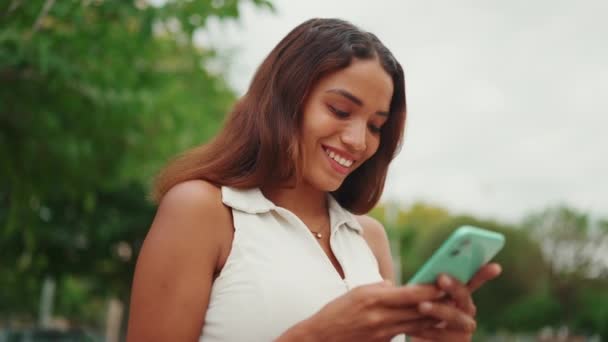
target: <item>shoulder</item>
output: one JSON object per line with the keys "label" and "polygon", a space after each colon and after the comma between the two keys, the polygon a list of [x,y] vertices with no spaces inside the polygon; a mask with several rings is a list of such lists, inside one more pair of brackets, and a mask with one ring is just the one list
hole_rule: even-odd
{"label": "shoulder", "polygon": [[387,239],[387,235],[384,226],[378,220],[367,215],[359,215],[355,216],[357,220],[363,228],[363,236],[368,242],[377,243],[382,240]]}
{"label": "shoulder", "polygon": [[148,341],[171,340],[193,340],[199,336],[208,303],[209,293],[225,241],[230,238],[231,228],[230,212],[222,203],[220,189],[207,182],[197,180],[180,183],[169,190],[162,198],[155,217],[145,239],[137,260],[132,289],[128,335],[128,340],[144,340]]}
{"label": "shoulder", "polygon": [[162,198],[159,204],[158,209],[151,228],[149,234],[172,234],[170,235],[185,233],[192,237],[207,235],[212,231],[216,231],[225,226],[230,226],[231,220],[230,211],[226,208],[222,202],[222,197],[220,188],[206,181],[200,180],[192,180],[180,183],[171,188]]}
{"label": "shoulder", "polygon": [[159,204],[157,212],[144,243],[150,249],[154,249],[160,252],[175,254],[182,254],[182,252],[188,251],[183,257],[191,258],[204,252],[204,258],[217,257],[222,244],[223,232],[228,232],[231,225],[230,211],[223,204],[221,198],[221,189],[208,182],[200,180],[192,180],[177,184],[168,191],[162,198]]}
{"label": "shoulder", "polygon": [[206,181],[200,180],[192,180],[177,184],[168,191],[162,198],[158,208],[157,213],[146,240],[157,238],[161,240],[160,244],[172,243],[184,246],[189,245],[204,247],[209,251],[217,252],[223,247],[225,240],[230,238],[232,224],[230,210],[222,203],[222,196],[220,188]]}
{"label": "shoulder", "polygon": [[386,231],[383,225],[377,220],[367,215],[362,215],[360,216],[355,216],[357,220],[363,228],[363,237],[369,246],[378,263],[380,273],[384,279],[395,281],[390,245]]}
{"label": "shoulder", "polygon": [[159,212],[176,211],[188,212],[192,210],[192,214],[200,213],[200,209],[206,212],[213,212],[214,209],[218,209],[222,207],[221,194],[220,188],[206,181],[200,180],[192,180],[180,183],[171,188],[162,198],[159,205]]}

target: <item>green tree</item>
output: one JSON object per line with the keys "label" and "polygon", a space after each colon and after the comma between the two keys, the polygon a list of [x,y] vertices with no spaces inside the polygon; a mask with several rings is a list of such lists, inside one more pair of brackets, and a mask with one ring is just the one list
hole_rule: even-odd
{"label": "green tree", "polygon": [[[193,38],[197,31],[204,29],[209,18],[229,19],[238,17],[240,1],[204,1],[170,0],[153,7],[143,0],[126,1],[94,0],[12,0],[0,3],[0,193],[0,286],[0,315],[21,310],[31,317],[35,311],[41,279],[48,274],[60,280],[76,275],[96,278],[90,284],[101,283],[99,292],[125,296],[131,279],[132,261],[125,261],[114,251],[125,244],[136,254],[138,241],[144,235],[153,211],[145,195],[151,177],[166,160],[177,152],[206,140],[217,130],[235,97],[220,73],[207,71],[206,65],[219,56],[212,46],[196,46]],[[251,0],[257,6],[273,8],[268,0]],[[64,288],[78,288],[70,279]]]}
{"label": "green tree", "polygon": [[539,212],[531,214],[525,219],[523,225],[541,245],[545,256],[550,261],[552,277],[570,277],[576,279],[595,277],[605,277],[608,273],[608,264],[601,258],[602,252],[608,244],[608,224],[603,220],[592,220],[588,214],[569,207],[561,206],[557,207],[551,207]]}
{"label": "green tree", "polygon": [[550,266],[548,277],[552,297],[559,303],[561,308],[560,323],[572,325],[583,332],[593,331],[600,332],[606,336],[606,324],[601,322],[606,322],[606,310],[602,309],[606,306],[606,296],[601,294],[608,286],[608,264],[603,256],[608,245],[608,226],[606,219],[599,219],[593,220],[587,213],[565,206],[556,206],[529,215],[524,221],[523,226],[542,247],[544,256]]}

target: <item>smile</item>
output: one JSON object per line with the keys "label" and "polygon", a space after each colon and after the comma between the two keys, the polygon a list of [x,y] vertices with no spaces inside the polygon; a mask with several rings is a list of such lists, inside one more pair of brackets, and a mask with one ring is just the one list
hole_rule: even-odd
{"label": "smile", "polygon": [[345,168],[349,168],[353,165],[354,161],[354,160],[349,159],[342,156],[335,152],[325,147],[323,147],[323,148],[325,152],[328,156],[330,158],[334,161],[341,166]]}

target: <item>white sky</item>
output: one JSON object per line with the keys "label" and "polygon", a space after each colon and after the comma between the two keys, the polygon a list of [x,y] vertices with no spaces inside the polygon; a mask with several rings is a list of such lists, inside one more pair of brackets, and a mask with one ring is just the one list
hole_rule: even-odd
{"label": "white sky", "polygon": [[312,17],[340,17],[374,33],[390,48],[405,69],[408,106],[408,119],[404,146],[391,168],[383,200],[397,200],[407,205],[420,200],[443,206],[453,211],[513,221],[532,211],[557,203],[564,203],[608,218],[608,134],[608,1],[520,0],[445,0],[309,1],[275,0],[277,14],[259,10],[249,5],[243,5],[241,21],[220,24],[212,21],[208,30],[198,38],[205,44],[212,44],[231,54],[229,81],[240,94],[244,92],[256,68],[279,40],[301,22]]}

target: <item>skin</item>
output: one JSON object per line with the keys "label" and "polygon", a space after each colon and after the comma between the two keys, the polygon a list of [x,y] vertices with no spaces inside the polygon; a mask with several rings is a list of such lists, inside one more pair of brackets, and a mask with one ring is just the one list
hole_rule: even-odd
{"label": "skin", "polygon": [[354,61],[351,66],[323,79],[314,87],[304,108],[301,131],[301,140],[304,162],[303,173],[304,183],[301,187],[308,187],[314,190],[319,198],[323,197],[325,192],[337,190],[347,176],[334,171],[328,162],[324,148],[332,148],[347,159],[354,160],[354,164],[348,168],[349,173],[354,171],[376,152],[380,143],[380,129],[387,119],[393,89],[392,80],[376,60]]}
{"label": "skin", "polygon": [[[233,237],[233,228],[230,209],[222,204],[220,189],[204,181],[196,180],[177,184],[162,199],[138,259],[133,283],[127,341],[197,341],[203,325],[212,284],[229,256]],[[313,87],[304,107],[300,135],[303,158],[302,181],[293,188],[262,189],[263,194],[276,204],[292,211],[309,227],[316,227],[325,233],[318,241],[340,275],[344,274],[329,245],[329,220],[325,193],[337,189],[348,175],[376,152],[380,141],[378,130],[385,122],[393,89],[391,79],[376,60],[353,61],[349,67],[323,78]],[[416,338],[443,341],[469,341],[475,328],[475,309],[470,293],[501,271],[496,265],[487,265],[466,285],[453,281],[448,285],[441,282],[437,285],[395,286],[388,240],[381,223],[362,215],[358,219],[363,227],[363,235],[377,259],[380,272],[385,281],[358,287],[335,299],[314,315],[287,330],[277,341],[386,341],[396,334],[405,333]],[[327,155],[326,147],[353,161],[349,168],[336,169]]]}
{"label": "skin", "polygon": [[[325,232],[319,242],[339,274],[343,277],[343,272],[329,245],[329,220],[326,199],[327,192],[337,190],[347,176],[372,156],[376,151],[380,142],[380,136],[377,131],[386,121],[386,115],[379,115],[378,112],[384,113],[388,112],[393,90],[392,80],[376,60],[355,61],[350,67],[321,79],[312,90],[304,107],[300,133],[300,142],[303,159],[302,182],[293,188],[262,189],[264,195],[276,204],[293,212],[309,227],[322,227],[311,230]],[[327,147],[355,162],[348,168],[348,173],[344,174],[338,172],[331,166],[332,162],[325,151]],[[349,95],[353,95],[363,103],[362,106],[349,99]]]}

